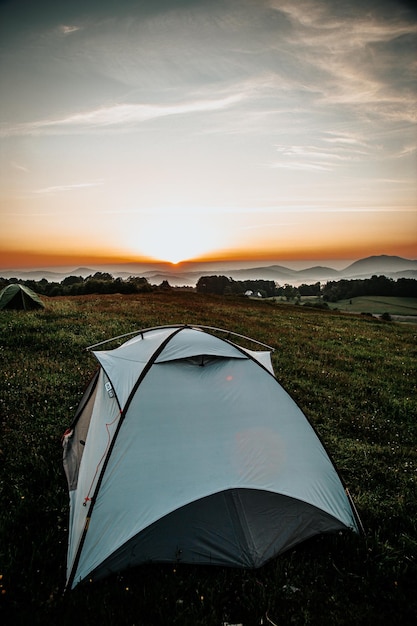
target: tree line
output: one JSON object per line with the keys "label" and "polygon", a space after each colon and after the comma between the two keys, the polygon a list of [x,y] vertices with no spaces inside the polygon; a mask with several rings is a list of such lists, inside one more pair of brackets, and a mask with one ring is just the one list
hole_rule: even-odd
{"label": "tree line", "polygon": [[201,293],[209,293],[222,295],[239,294],[258,295],[262,297],[283,297],[288,300],[293,300],[304,296],[313,296],[320,297],[326,302],[336,302],[340,300],[349,299],[359,296],[375,296],[417,297],[417,280],[409,278],[400,278],[396,280],[382,276],[375,275],[368,279],[342,279],[338,281],[329,281],[323,285],[319,282],[312,284],[301,284],[298,288],[288,284],[281,286],[270,280],[258,280],[236,281],[225,276],[209,276],[201,277],[197,283],[197,291]]}
{"label": "tree line", "polygon": [[105,272],[96,272],[95,274],[85,277],[72,275],[65,278],[60,282],[50,282],[44,278],[38,281],[13,278],[9,279],[0,278],[0,289],[11,283],[19,283],[28,287],[40,295],[51,297],[60,296],[65,296],[97,294],[112,294],[116,293],[125,294],[130,294],[146,292],[151,292],[155,287],[150,284],[145,277],[136,277],[132,276],[127,279],[115,278],[110,274]]}
{"label": "tree line", "polygon": [[333,281],[329,281],[322,287],[322,296],[325,301],[332,302],[336,302],[340,300],[349,299],[360,296],[384,296],[407,297],[417,297],[417,280],[410,278],[400,278],[396,280],[383,276],[375,275],[368,279],[358,279]]}
{"label": "tree line", "polygon": [[261,297],[271,297],[279,295],[279,288],[273,280],[264,280],[260,279],[241,281],[237,281],[222,275],[208,276],[200,277],[196,285],[196,289],[198,293],[204,293],[222,295],[241,295],[250,292],[250,295],[257,295]]}
{"label": "tree line", "polygon": [[[199,293],[223,295],[251,295],[263,298],[281,297],[289,301],[298,299],[304,296],[314,296],[319,298],[324,302],[335,302],[360,296],[380,296],[417,297],[417,280],[410,278],[400,278],[396,280],[382,276],[373,276],[369,279],[342,279],[338,281],[329,281],[323,285],[319,282],[312,284],[302,284],[297,287],[287,284],[280,286],[272,280],[264,280],[260,279],[239,281],[223,275],[199,277],[195,290]],[[14,278],[6,279],[0,277],[0,289],[12,283],[21,283],[38,293],[49,297],[96,294],[110,294],[117,293],[124,294],[147,293],[157,290],[173,289],[166,280],[158,285],[151,285],[145,277],[131,276],[126,279],[114,278],[111,274],[104,272],[97,272],[85,278],[81,276],[68,276],[60,282],[50,282],[44,278],[38,281]]]}

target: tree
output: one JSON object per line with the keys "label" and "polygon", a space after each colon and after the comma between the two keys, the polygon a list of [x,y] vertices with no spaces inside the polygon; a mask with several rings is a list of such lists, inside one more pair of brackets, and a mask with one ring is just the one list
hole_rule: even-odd
{"label": "tree", "polygon": [[301,296],[320,296],[321,290],[321,286],[320,282],[316,282],[315,284],[301,284],[298,289]]}
{"label": "tree", "polygon": [[298,292],[296,288],[291,285],[287,284],[284,287],[283,294],[287,301],[289,301],[293,299],[297,296]]}
{"label": "tree", "polygon": [[102,272],[96,272],[94,275],[88,276],[86,280],[88,280],[92,279],[98,281],[113,281],[113,277],[110,273]]}
{"label": "tree", "polygon": [[75,276],[71,275],[64,278],[60,283],[64,286],[68,286],[73,285],[79,283],[83,283],[85,279],[81,276]]}
{"label": "tree", "polygon": [[213,276],[209,276],[201,277],[198,281],[196,287],[198,293],[209,293],[214,294],[223,295],[226,287],[230,286],[231,280],[225,276],[219,276],[215,275]]}

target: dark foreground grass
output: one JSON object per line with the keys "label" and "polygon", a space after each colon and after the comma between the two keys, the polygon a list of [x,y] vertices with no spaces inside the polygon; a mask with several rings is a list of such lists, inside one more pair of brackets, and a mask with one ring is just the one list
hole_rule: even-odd
{"label": "dark foreground grass", "polygon": [[[381,322],[371,318],[236,299],[219,298],[176,292],[160,294],[53,299],[43,313],[0,312],[1,418],[0,469],[0,623],[5,624],[86,624],[143,626],[179,625],[264,624],[331,625],[414,624],[417,611],[417,457],[416,342],[417,326]],[[67,539],[68,495],[61,460],[61,435],[70,423],[83,390],[95,368],[94,360],[83,348],[101,340],[139,328],[170,323],[197,323],[226,328],[255,338],[276,347],[273,358],[276,375],[318,430],[349,488],[365,526],[365,536],[346,534],[314,538],[254,571],[175,565],[146,565],[94,584],[81,585],[63,598]]]}

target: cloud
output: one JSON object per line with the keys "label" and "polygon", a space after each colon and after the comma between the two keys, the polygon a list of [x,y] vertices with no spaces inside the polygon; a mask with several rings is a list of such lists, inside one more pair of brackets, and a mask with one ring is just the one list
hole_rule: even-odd
{"label": "cloud", "polygon": [[355,134],[351,132],[331,131],[326,131],[324,136],[323,141],[333,144],[344,146],[354,147],[364,147],[368,145],[362,138]]}
{"label": "cloud", "polygon": [[35,190],[34,189],[33,193],[43,195],[52,195],[56,193],[67,192],[88,188],[96,187],[105,184],[103,180],[96,181],[87,183],[75,183],[71,184],[63,185],[52,186]]}
{"label": "cloud", "polygon": [[350,163],[359,162],[368,158],[371,151],[367,143],[358,136],[353,134],[333,131],[326,131],[322,133],[317,133],[312,137],[317,143],[293,145],[285,144],[274,146],[279,156],[270,166],[274,169],[284,169],[296,171],[333,171],[336,167],[340,167]]}
{"label": "cloud", "polygon": [[204,113],[218,111],[232,107],[242,101],[244,94],[238,93],[221,98],[209,100],[193,100],[170,105],[150,104],[119,104],[111,106],[106,106],[68,116],[58,119],[42,120],[10,126],[5,124],[0,126],[0,137],[37,134],[52,132],[56,133],[74,130],[83,130],[83,129],[131,126],[159,118],[177,115]]}
{"label": "cloud", "polygon": [[291,162],[285,161],[281,161],[275,162],[269,166],[273,169],[282,169],[296,171],[310,171],[317,172],[321,171],[326,172],[331,171],[333,168],[332,164],[316,164],[309,162],[295,161]]}
{"label": "cloud", "polygon": [[399,152],[394,152],[393,155],[396,158],[402,158],[406,157],[406,158],[417,154],[417,148],[415,144],[411,145],[406,145],[402,147],[397,151]]}
{"label": "cloud", "polygon": [[298,224],[298,222],[294,221],[279,221],[281,222],[276,222],[264,223],[242,226],[239,227],[239,230],[263,230],[266,228],[271,228],[291,226]]}
{"label": "cloud", "polygon": [[20,164],[14,161],[13,160],[10,164],[13,169],[27,173],[29,172],[29,169]]}
{"label": "cloud", "polygon": [[80,28],[79,26],[71,25],[62,25],[59,27],[59,31],[64,35],[69,35],[81,29]]}
{"label": "cloud", "polygon": [[274,10],[288,18],[290,24],[285,41],[286,50],[291,51],[294,68],[298,68],[298,72],[294,72],[294,86],[298,80],[303,86],[315,87],[311,92],[315,105],[328,109],[341,105],[358,115],[369,115],[370,120],[376,116],[380,119],[413,123],[417,121],[415,105],[415,47],[410,45],[417,35],[417,23],[400,11],[379,10],[375,12],[368,6],[347,5],[343,15],[338,15],[338,8],[334,3],[305,0],[295,3],[288,0],[273,1],[269,4]]}

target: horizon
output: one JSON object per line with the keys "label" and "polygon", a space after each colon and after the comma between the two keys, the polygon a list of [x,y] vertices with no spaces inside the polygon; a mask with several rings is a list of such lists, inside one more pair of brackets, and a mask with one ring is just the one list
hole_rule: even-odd
{"label": "horizon", "polygon": [[[278,256],[267,258],[262,257],[234,258],[190,259],[174,262],[149,258],[131,258],[78,256],[74,257],[69,256],[29,255],[30,261],[25,260],[26,256],[22,254],[14,255],[4,254],[0,249],[0,273],[40,271],[51,272],[68,272],[69,268],[82,269],[116,268],[120,266],[156,266],[162,268],[166,271],[183,271],[184,267],[191,266],[240,267],[265,267],[269,265],[279,265],[293,269],[305,269],[313,267],[327,267],[331,269],[341,270],[358,261],[370,258],[387,257],[400,258],[411,262],[417,260],[417,255],[392,254],[378,251],[374,254],[365,254],[361,256],[349,257],[322,258],[318,257],[309,258],[303,257],[282,258]],[[11,259],[16,258],[15,264]]]}
{"label": "horizon", "polygon": [[361,261],[375,260],[391,262],[393,258],[416,263],[417,259],[406,258],[395,255],[382,254],[352,259],[300,259],[296,260],[292,259],[247,260],[187,261],[176,263],[161,261],[130,261],[112,262],[108,261],[76,264],[39,266],[28,266],[0,268],[0,277],[2,272],[9,274],[13,272],[26,274],[40,272],[71,275],[73,273],[91,271],[103,271],[109,273],[124,273],[138,271],[149,272],[153,270],[168,274],[185,274],[189,272],[197,272],[205,267],[219,270],[231,270],[266,268],[274,266],[301,272],[311,269],[320,268],[342,272],[352,265]]}
{"label": "horizon", "polygon": [[417,12],[409,3],[390,0],[350,0],[340,5],[329,0],[262,2],[255,0],[137,2],[121,0],[116,4],[96,0],[61,3],[20,1],[0,4],[0,89],[0,268],[162,263],[263,263],[337,263],[384,254],[417,259],[417,131],[415,64]]}

